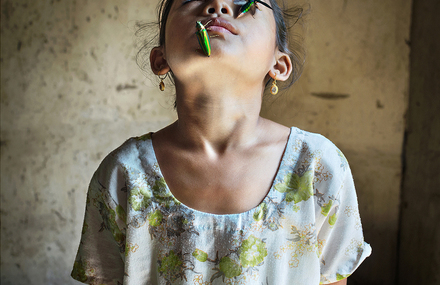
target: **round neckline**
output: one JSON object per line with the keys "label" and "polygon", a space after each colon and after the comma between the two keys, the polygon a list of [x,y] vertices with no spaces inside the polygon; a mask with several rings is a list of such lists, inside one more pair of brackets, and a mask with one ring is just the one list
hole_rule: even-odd
{"label": "round neckline", "polygon": [[153,159],[153,165],[157,165],[156,170],[158,176],[163,179],[166,188],[166,192],[169,193],[173,200],[182,207],[192,212],[204,215],[212,216],[217,217],[228,217],[244,215],[250,214],[263,204],[268,202],[270,194],[274,191],[275,183],[280,179],[278,179],[281,174],[281,169],[283,168],[291,142],[293,135],[293,127],[291,127],[290,131],[283,153],[276,172],[275,176],[273,180],[270,188],[263,199],[259,204],[252,208],[246,211],[237,213],[219,214],[201,211],[188,206],[176,198],[170,189],[165,179],[160,166],[154,149],[152,135],[153,137],[154,132],[149,132],[150,136],[148,140],[152,155]]}

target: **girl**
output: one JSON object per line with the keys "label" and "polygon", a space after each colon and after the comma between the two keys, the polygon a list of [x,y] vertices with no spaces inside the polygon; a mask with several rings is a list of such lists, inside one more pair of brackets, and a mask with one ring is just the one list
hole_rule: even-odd
{"label": "girl", "polygon": [[[230,0],[163,0],[160,11],[160,45],[152,49],[150,59],[152,72],[161,76],[168,74],[175,81],[178,121],[159,131],[130,139],[104,159],[92,179],[88,192],[86,212],[81,241],[72,275],[77,280],[90,284],[344,284],[346,279],[371,252],[370,246],[364,242],[352,176],[345,157],[331,142],[319,135],[280,125],[259,116],[264,88],[273,79],[272,90],[276,93],[276,80],[285,81],[299,74],[292,74],[295,64],[287,47],[286,28],[282,12],[274,0],[265,2],[255,1],[245,3],[251,8],[249,12]],[[208,58],[200,48],[196,34],[196,22],[200,22],[209,35],[212,53]]]}

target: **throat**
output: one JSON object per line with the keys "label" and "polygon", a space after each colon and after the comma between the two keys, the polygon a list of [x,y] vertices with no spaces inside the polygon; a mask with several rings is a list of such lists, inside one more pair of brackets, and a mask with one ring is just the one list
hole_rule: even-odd
{"label": "throat", "polygon": [[195,115],[179,117],[174,126],[174,139],[185,149],[205,153],[209,160],[213,160],[218,159],[229,152],[239,151],[242,149],[249,149],[258,143],[260,134],[259,127],[260,117],[253,119],[247,115],[226,113],[220,114],[216,114],[217,110],[213,110],[210,115],[195,117]]}
{"label": "throat", "polygon": [[259,115],[261,108],[261,94],[241,94],[234,90],[219,89],[219,90],[208,90],[190,91],[186,89],[180,91],[176,99],[176,106],[178,118],[175,132],[189,144],[193,143],[198,147],[204,148],[209,144],[212,146],[206,150],[214,150],[219,153],[225,150],[229,147],[245,143],[251,138],[252,139],[258,131],[259,124],[261,119]]}
{"label": "throat", "polygon": [[[233,214],[245,212],[259,205],[265,198],[271,190],[276,177],[283,162],[283,157],[287,142],[285,138],[278,141],[242,149],[241,151],[233,150],[226,151],[220,158],[215,150],[212,159],[207,158],[206,154],[188,149],[177,149],[171,145],[158,141],[154,143],[154,149],[161,172],[172,195],[180,202],[188,207],[199,211],[217,214]],[[157,140],[155,135],[153,140]]]}

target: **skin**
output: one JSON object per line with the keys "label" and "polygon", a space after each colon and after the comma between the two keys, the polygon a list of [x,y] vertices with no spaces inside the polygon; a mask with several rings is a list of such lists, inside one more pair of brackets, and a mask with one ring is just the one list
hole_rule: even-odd
{"label": "skin", "polygon": [[[150,59],[153,72],[163,74],[172,69],[175,78],[178,121],[154,134],[153,144],[159,164],[165,179],[173,195],[187,206],[201,211],[219,214],[238,213],[252,209],[263,200],[270,188],[281,160],[290,130],[286,127],[259,117],[264,86],[270,75],[282,81],[288,78],[292,69],[289,57],[278,51],[275,45],[275,22],[270,8],[257,11],[253,18],[250,14],[235,20],[239,7],[230,0],[193,1],[184,5],[177,0],[173,4],[166,25],[165,46],[154,48]],[[221,17],[233,24],[239,34],[235,35],[227,31],[209,31],[210,35],[219,35],[211,39],[212,53],[209,58],[196,51],[198,44],[195,34],[195,21],[205,21],[214,17]]]}
{"label": "skin", "polygon": [[[176,88],[176,97],[178,120],[153,135],[153,147],[163,175],[170,190],[177,199],[187,206],[200,211],[221,214],[241,213],[249,210],[260,204],[270,189],[281,161],[290,131],[289,128],[263,118],[259,116],[265,84],[270,77],[282,81],[287,79],[293,70],[289,56],[279,51],[275,43],[275,22],[272,11],[264,7],[253,15],[248,13],[236,20],[239,8],[230,0],[217,0],[193,1],[182,5],[183,1],[175,0],[170,11],[166,24],[165,45],[153,49],[150,56],[151,67],[154,74],[164,74],[172,70]],[[214,28],[208,34],[217,36],[211,40],[212,53],[209,58],[199,52],[195,25],[196,21],[204,22],[213,17],[220,17],[231,23],[236,29],[236,35],[226,30]],[[341,281],[333,284],[346,284]]]}

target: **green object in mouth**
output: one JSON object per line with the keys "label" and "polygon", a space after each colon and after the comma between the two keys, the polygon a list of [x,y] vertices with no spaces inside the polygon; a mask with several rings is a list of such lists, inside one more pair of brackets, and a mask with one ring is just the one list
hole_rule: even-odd
{"label": "green object in mouth", "polygon": [[199,21],[197,21],[196,24],[196,30],[197,28],[196,34],[199,44],[204,54],[209,57],[211,53],[211,46],[209,36],[205,26],[209,23],[209,22],[204,25]]}

